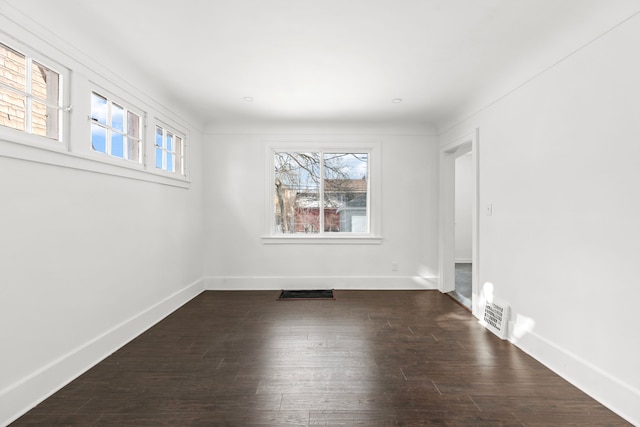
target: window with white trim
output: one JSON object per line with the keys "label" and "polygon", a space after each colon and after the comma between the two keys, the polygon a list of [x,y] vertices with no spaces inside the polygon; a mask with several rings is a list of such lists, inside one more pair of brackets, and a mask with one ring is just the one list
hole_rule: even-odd
{"label": "window with white trim", "polygon": [[[88,69],[72,77],[69,66],[84,68],[71,55],[63,53],[67,66],[55,59],[60,50],[38,40],[33,48],[20,41],[30,39],[32,35],[17,29],[10,36],[0,30],[0,150],[4,156],[140,180],[185,188],[189,188],[185,164],[185,140],[189,127],[179,126],[182,132],[167,131],[171,134],[165,136],[161,166],[164,170],[154,167],[155,145],[144,141],[154,139],[155,121],[150,127],[146,127],[147,114],[158,115],[154,107],[142,101],[145,95],[137,90],[126,90],[112,77]],[[129,98],[137,99],[134,105],[117,94],[122,92]],[[76,114],[70,115],[74,103]],[[165,120],[173,120],[170,114]]]}
{"label": "window with white trim", "polygon": [[134,112],[123,105],[95,92],[91,92],[91,146],[93,151],[138,163],[142,161],[142,135],[141,131],[142,123],[140,114]]}
{"label": "window with white trim", "polygon": [[179,135],[175,132],[157,125],[155,135],[155,168],[185,176],[185,141],[184,137]]}
{"label": "window with white trim", "polygon": [[273,228],[273,235],[302,235],[307,234],[322,236],[343,234],[360,235],[369,235],[371,228],[370,205],[370,170],[369,166],[370,152],[363,150],[347,151],[331,149],[326,151],[317,150],[299,151],[273,151],[273,202],[272,206]]}
{"label": "window with white trim", "polygon": [[42,136],[60,142],[62,133],[62,75],[28,55],[15,50],[0,42],[0,125],[27,133]]}

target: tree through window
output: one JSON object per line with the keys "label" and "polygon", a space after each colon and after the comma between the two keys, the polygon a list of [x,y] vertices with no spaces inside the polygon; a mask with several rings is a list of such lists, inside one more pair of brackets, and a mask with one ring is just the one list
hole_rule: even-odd
{"label": "tree through window", "polygon": [[287,152],[274,152],[274,218],[274,233],[292,234],[309,233],[317,234],[330,233],[369,233],[369,182],[368,153],[333,152]]}

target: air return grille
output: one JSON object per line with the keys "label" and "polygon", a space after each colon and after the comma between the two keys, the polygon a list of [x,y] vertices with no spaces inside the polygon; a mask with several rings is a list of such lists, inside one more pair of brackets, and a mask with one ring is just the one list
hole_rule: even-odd
{"label": "air return grille", "polygon": [[494,300],[490,302],[488,300],[485,304],[483,317],[480,323],[496,335],[502,339],[507,339],[507,321],[509,317],[509,307],[506,305]]}

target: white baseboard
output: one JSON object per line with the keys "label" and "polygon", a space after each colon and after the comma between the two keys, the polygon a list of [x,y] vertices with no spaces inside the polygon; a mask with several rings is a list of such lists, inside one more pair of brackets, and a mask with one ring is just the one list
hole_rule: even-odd
{"label": "white baseboard", "polygon": [[455,261],[455,263],[472,263],[472,259],[470,258],[456,258]]}
{"label": "white baseboard", "polygon": [[640,391],[607,373],[576,355],[540,336],[532,331],[513,343],[560,376],[629,422],[634,425],[640,425]]}
{"label": "white baseboard", "polygon": [[380,277],[278,277],[271,276],[267,277],[211,277],[205,277],[204,286],[206,290],[270,290],[293,289],[329,289],[352,290],[428,290],[437,289],[437,278],[429,278],[402,276]]}
{"label": "white baseboard", "polygon": [[19,381],[0,391],[0,425],[7,425],[12,422],[105,358],[199,294],[204,290],[203,279],[199,280],[178,291],[129,319],[115,326],[109,330],[46,365]]}

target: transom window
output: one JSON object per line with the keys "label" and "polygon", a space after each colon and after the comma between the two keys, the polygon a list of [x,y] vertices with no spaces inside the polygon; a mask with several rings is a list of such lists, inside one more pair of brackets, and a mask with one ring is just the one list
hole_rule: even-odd
{"label": "transom window", "polygon": [[61,140],[62,100],[61,91],[62,79],[59,73],[28,56],[0,43],[0,125],[14,129],[56,140]]}
{"label": "transom window", "polygon": [[140,163],[142,146],[141,133],[141,119],[140,115],[113,101],[93,91],[91,97],[91,146],[94,151],[107,154],[111,156]]}
{"label": "transom window", "polygon": [[[185,188],[190,186],[185,165],[185,141],[189,128],[175,121],[174,115],[159,112],[165,107],[145,103],[146,95],[133,87],[123,95],[117,80],[85,68],[83,72],[72,76],[69,67],[56,60],[58,54],[71,64],[79,65],[73,56],[38,40],[38,47],[32,48],[20,40],[32,39],[33,34],[29,34],[12,25],[12,34],[0,31],[0,150],[9,157],[107,174]],[[156,123],[160,125],[158,147],[144,140],[150,139],[155,142]],[[147,127],[147,114],[152,114],[151,125]],[[72,110],[72,100],[76,107],[75,114],[69,114]],[[154,158],[157,147],[159,155],[157,164]],[[164,129],[166,121],[175,124]],[[163,120],[156,119],[158,115],[163,115]],[[176,127],[183,131],[174,132]]]}
{"label": "transom window", "polygon": [[184,138],[178,135],[174,132],[166,129],[160,126],[156,126],[155,147],[155,158],[156,168],[170,172],[174,172],[185,176],[185,171],[184,152],[185,154]]}
{"label": "transom window", "polygon": [[274,173],[273,180],[274,187],[273,206],[274,221],[273,226],[274,234],[300,234],[355,233],[366,234],[370,231],[369,198],[369,152],[309,151],[274,151],[273,156]]}

